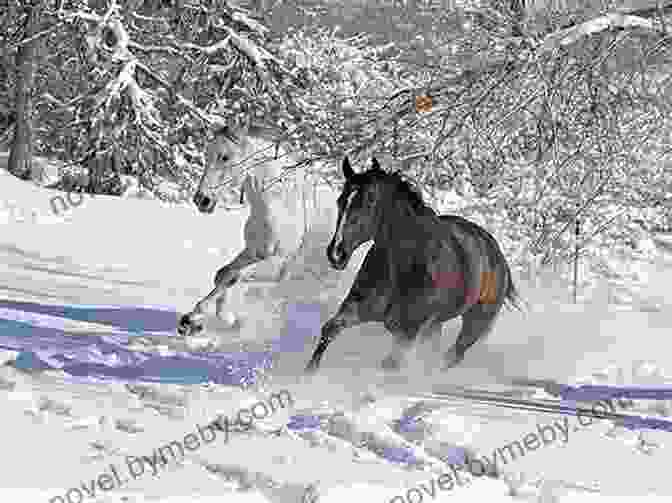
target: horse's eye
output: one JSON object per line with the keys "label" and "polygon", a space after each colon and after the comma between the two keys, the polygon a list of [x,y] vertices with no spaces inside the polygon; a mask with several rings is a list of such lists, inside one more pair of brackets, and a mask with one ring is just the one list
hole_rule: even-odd
{"label": "horse's eye", "polygon": [[376,199],[376,193],[373,191],[367,191],[365,197],[365,201],[367,205],[371,205],[375,203]]}

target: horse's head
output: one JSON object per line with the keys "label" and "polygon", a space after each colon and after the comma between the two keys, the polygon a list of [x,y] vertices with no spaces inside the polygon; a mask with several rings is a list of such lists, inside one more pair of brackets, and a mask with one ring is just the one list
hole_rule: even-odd
{"label": "horse's head", "polygon": [[327,256],[329,261],[334,268],[342,270],[346,267],[353,252],[362,244],[374,238],[376,231],[381,197],[384,184],[377,183],[385,174],[376,159],[372,158],[372,168],[364,173],[356,174],[353,170],[347,157],[343,160],[342,168],[345,179],[345,184],[337,201],[338,211],[336,230],[327,250]]}
{"label": "horse's head", "polygon": [[242,135],[236,135],[227,127],[223,127],[214,132],[214,139],[208,143],[206,149],[206,165],[193,200],[199,211],[203,213],[212,213],[216,207],[218,191],[230,181],[238,186],[241,171],[239,159],[244,156],[246,145],[246,138]]}

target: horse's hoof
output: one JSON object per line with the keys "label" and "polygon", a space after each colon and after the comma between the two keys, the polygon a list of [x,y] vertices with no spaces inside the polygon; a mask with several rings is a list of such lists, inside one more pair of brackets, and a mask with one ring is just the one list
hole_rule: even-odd
{"label": "horse's hoof", "polygon": [[397,371],[401,370],[401,364],[400,360],[390,355],[384,359],[381,363],[381,368],[386,371]]}
{"label": "horse's hoof", "polygon": [[177,333],[181,336],[187,337],[195,334],[202,331],[204,328],[203,324],[199,323],[199,324],[192,322],[188,315],[184,314],[180,319],[177,329]]}
{"label": "horse's hoof", "polygon": [[305,374],[308,375],[315,375],[319,367],[319,365],[316,361],[312,360],[307,364],[307,365],[305,369]]}
{"label": "horse's hoof", "polygon": [[187,335],[190,331],[192,324],[190,318],[185,313],[180,319],[177,327],[177,331],[179,335],[183,336]]}
{"label": "horse's hoof", "polygon": [[464,358],[464,355],[459,355],[456,349],[450,349],[444,356],[444,362],[442,367],[442,371],[445,371],[455,367],[461,363]]}
{"label": "horse's hoof", "polygon": [[194,334],[195,330],[195,327],[190,326],[188,327],[178,327],[177,332],[179,336],[184,337],[189,337]]}

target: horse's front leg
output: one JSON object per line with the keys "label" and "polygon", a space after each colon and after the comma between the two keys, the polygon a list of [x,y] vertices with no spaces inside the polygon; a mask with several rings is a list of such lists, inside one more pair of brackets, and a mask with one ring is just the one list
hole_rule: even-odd
{"label": "horse's front leg", "polygon": [[[394,346],[390,353],[381,361],[381,368],[388,371],[399,371],[405,363],[407,353],[412,347],[419,334],[428,337],[431,332],[436,329],[437,324],[435,315],[423,321],[414,321],[406,320],[402,322],[394,318],[388,318],[385,323],[386,329],[391,333],[394,338]],[[388,314],[396,311],[397,316],[401,313],[398,305],[396,309],[392,309]]]}
{"label": "horse's front leg", "polygon": [[418,331],[413,329],[402,327],[398,325],[394,326],[386,325],[387,330],[391,333],[394,338],[394,344],[393,348],[387,356],[381,361],[381,368],[387,371],[399,371],[405,363],[406,355],[412,347]]}
{"label": "horse's front leg", "polygon": [[357,304],[350,301],[344,301],[341,305],[337,313],[333,316],[322,326],[320,339],[305,370],[309,374],[313,374],[318,370],[322,357],[330,343],[345,329],[356,325],[362,323],[362,321],[358,313]]}
{"label": "horse's front leg", "polygon": [[241,252],[228,264],[219,269],[215,276],[215,287],[203,298],[197,303],[191,312],[182,316],[178,326],[178,333],[181,335],[190,335],[202,329],[202,323],[200,323],[205,317],[207,310],[212,302],[216,301],[216,314],[221,319],[227,319],[231,324],[235,323],[235,316],[231,313],[227,316],[224,312],[227,290],[237,282],[240,276],[242,270],[251,265],[263,259],[247,248]]}

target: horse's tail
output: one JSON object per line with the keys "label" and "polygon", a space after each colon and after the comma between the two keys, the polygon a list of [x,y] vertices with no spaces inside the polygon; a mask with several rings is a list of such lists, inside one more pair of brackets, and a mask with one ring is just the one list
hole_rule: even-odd
{"label": "horse's tail", "polygon": [[527,302],[522,298],[519,292],[514,283],[511,271],[507,262],[506,266],[508,278],[508,284],[507,289],[505,295],[505,301],[507,305],[521,312],[523,311],[523,306],[528,306]]}

